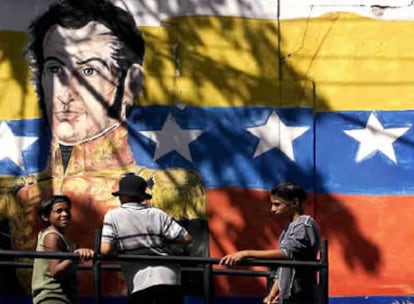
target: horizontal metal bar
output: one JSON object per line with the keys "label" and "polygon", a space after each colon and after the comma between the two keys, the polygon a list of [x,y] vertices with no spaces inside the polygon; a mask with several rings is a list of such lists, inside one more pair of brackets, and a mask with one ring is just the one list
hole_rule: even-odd
{"label": "horizontal metal bar", "polygon": [[[146,261],[169,262],[178,262],[184,264],[195,264],[199,263],[206,264],[219,264],[220,260],[219,258],[189,257],[191,256],[155,256],[143,255],[123,254],[107,256],[100,254],[95,254],[94,259],[96,260],[111,261]],[[326,268],[328,264],[321,261],[303,261],[281,260],[246,259],[237,263],[238,266],[265,266],[269,267],[276,266],[285,266]],[[78,260],[80,255],[74,253],[60,252],[50,252],[28,251],[6,250],[0,250],[0,257],[11,258],[35,258],[58,259],[71,259]]]}
{"label": "horizontal metal bar", "polygon": [[[230,275],[253,276],[264,276],[266,277],[270,275],[270,271],[247,270],[239,269],[213,269],[212,272],[217,275]],[[6,266],[22,268],[33,268],[33,263],[26,262],[10,261],[0,261],[0,267],[2,266],[6,267]],[[101,266],[102,270],[111,271],[121,271],[121,266],[118,264],[103,264]],[[204,272],[204,267],[182,267],[181,269],[182,271],[199,272]],[[77,265],[77,268],[81,270],[92,270],[94,266],[90,265]]]}
{"label": "horizontal metal bar", "polygon": [[[221,259],[217,258],[180,256],[154,256],[123,254],[109,256],[105,256],[101,254],[95,254],[92,265],[79,264],[78,268],[82,270],[92,270],[94,278],[94,287],[95,303],[100,304],[100,284],[101,270],[120,271],[121,268],[119,263],[101,263],[102,260],[107,261],[145,261],[170,262],[181,263],[183,271],[199,271],[204,273],[203,286],[205,303],[211,304],[212,300],[210,284],[211,275],[230,275],[253,276],[263,276],[267,278],[267,286],[270,287],[271,277],[273,273],[272,269],[277,268],[274,266],[297,267],[310,267],[319,269],[320,279],[320,288],[321,303],[324,304],[328,303],[328,266],[327,241],[322,244],[320,259],[315,261],[268,260],[250,259],[240,261],[236,266],[267,266],[270,271],[261,271],[250,269],[231,268],[223,267],[219,269],[215,269],[210,265],[218,265]],[[79,255],[74,253],[62,252],[46,252],[30,251],[0,250],[0,266],[33,268],[33,264],[26,262],[15,260],[17,258],[68,259],[79,260]],[[95,252],[99,251],[99,247],[95,247]]]}
{"label": "horizontal metal bar", "polygon": [[268,277],[272,274],[271,273],[270,271],[245,270],[239,269],[213,269],[213,273],[216,275],[232,275],[249,276]]}

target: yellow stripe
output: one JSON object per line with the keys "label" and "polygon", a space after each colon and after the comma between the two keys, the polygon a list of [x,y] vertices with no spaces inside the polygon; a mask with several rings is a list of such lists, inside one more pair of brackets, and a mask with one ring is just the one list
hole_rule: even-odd
{"label": "yellow stripe", "polygon": [[[337,13],[314,19],[283,20],[280,27],[282,64],[279,70],[278,43],[278,26],[275,20],[260,20],[230,17],[183,17],[167,20],[162,27],[141,27],[148,45],[144,68],[146,72],[145,88],[138,103],[145,105],[160,105],[183,104],[199,106],[299,106],[314,107],[319,111],[358,110],[401,110],[413,108],[414,82],[414,41],[410,38],[414,30],[414,21],[382,21],[365,18],[346,13]],[[21,54],[26,38],[24,33],[2,31],[0,35],[0,119],[30,118],[39,116],[36,97],[28,80],[27,65]]]}
{"label": "yellow stripe", "polygon": [[[281,55],[283,66],[279,72],[277,25],[275,21],[216,17],[191,17],[171,19],[164,31],[164,44],[169,45],[170,53],[160,62],[169,67],[164,74],[161,70],[151,69],[147,83],[146,98],[142,99],[143,104],[160,103],[180,103],[207,106],[282,105],[290,104],[294,105],[315,106],[317,111],[362,110],[401,110],[413,108],[414,86],[414,41],[409,39],[414,31],[414,21],[379,21],[347,13],[337,13],[314,19],[301,19],[281,21]],[[171,48],[174,43],[178,43],[178,52],[180,77],[174,77],[173,69],[174,59],[171,53]],[[161,78],[166,89],[164,98],[160,98]],[[151,33],[152,29],[147,27],[146,34]],[[157,98],[151,98],[157,93]]]}
{"label": "yellow stripe", "polygon": [[5,120],[37,117],[39,114],[36,98],[33,88],[29,82],[29,71],[27,67],[27,63],[23,57],[23,53],[26,39],[26,33],[0,31],[0,119]]}
{"label": "yellow stripe", "polygon": [[[286,57],[286,65],[294,71],[293,75],[313,80],[316,86],[318,110],[400,110],[413,108],[414,62],[413,58],[414,41],[410,38],[414,29],[414,22],[404,21],[381,21],[364,18],[350,14],[329,14],[322,18],[309,20],[282,21],[283,51]],[[293,73],[285,72],[285,76]]]}

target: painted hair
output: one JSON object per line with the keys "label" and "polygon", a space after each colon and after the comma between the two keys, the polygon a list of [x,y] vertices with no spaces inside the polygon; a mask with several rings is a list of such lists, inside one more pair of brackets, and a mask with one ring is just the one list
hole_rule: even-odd
{"label": "painted hair", "polygon": [[135,63],[142,65],[145,51],[145,45],[142,34],[138,29],[133,17],[130,13],[118,7],[106,0],[60,0],[50,6],[48,10],[33,21],[29,27],[29,31],[30,39],[26,49],[26,55],[33,73],[33,82],[39,98],[40,107],[45,118],[47,119],[44,97],[44,93],[41,86],[41,77],[44,67],[43,41],[46,34],[52,26],[57,25],[65,28],[78,29],[93,21],[103,24],[110,29],[112,34],[117,38],[118,42],[114,47],[113,59],[116,60],[119,67],[118,76],[119,82],[115,99],[114,105],[108,109],[108,115],[114,118],[119,118],[121,107],[122,98],[124,91],[124,81],[128,70],[131,65]]}
{"label": "painted hair", "polygon": [[297,198],[299,202],[303,202],[307,199],[307,195],[304,189],[299,185],[294,183],[288,182],[285,183],[282,183],[275,186],[271,189],[270,193],[272,196],[276,196],[281,198],[287,201],[291,201]]}
{"label": "painted hair", "polygon": [[52,210],[54,204],[61,202],[65,202],[69,207],[70,209],[71,205],[71,201],[69,197],[65,195],[55,195],[53,196],[45,199],[41,201],[38,212],[40,217],[43,222],[42,216],[48,217]]}

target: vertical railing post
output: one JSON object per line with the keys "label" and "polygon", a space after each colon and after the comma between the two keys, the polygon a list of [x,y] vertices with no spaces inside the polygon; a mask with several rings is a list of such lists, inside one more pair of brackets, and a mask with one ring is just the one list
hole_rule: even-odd
{"label": "vertical railing post", "polygon": [[94,241],[94,245],[95,257],[93,261],[93,280],[94,304],[99,304],[102,302],[101,299],[101,263],[100,259],[96,258],[96,256],[100,255],[100,242],[101,234],[100,230],[96,230],[95,233]]}
{"label": "vertical railing post", "polygon": [[320,298],[320,303],[323,304],[328,304],[329,300],[329,293],[328,289],[329,285],[329,272],[328,251],[328,244],[327,240],[323,240],[322,243],[320,254],[320,260],[322,264],[322,266],[320,270],[320,280],[319,284]]}
{"label": "vertical railing post", "polygon": [[204,304],[212,304],[213,302],[213,298],[211,285],[212,275],[212,266],[210,263],[206,263],[204,266],[203,280],[204,294]]}

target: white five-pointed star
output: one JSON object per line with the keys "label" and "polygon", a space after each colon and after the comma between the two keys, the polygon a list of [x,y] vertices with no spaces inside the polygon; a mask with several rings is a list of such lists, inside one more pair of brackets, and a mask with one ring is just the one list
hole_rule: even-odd
{"label": "white five-pointed star", "polygon": [[0,146],[2,147],[0,150],[0,160],[8,158],[14,162],[19,168],[24,169],[23,157],[22,152],[26,149],[38,139],[38,137],[15,136],[10,128],[5,121],[0,123]]}
{"label": "white five-pointed star", "polygon": [[353,138],[360,143],[356,157],[356,162],[360,162],[369,156],[377,152],[381,152],[393,162],[397,164],[397,160],[394,149],[393,143],[400,137],[410,129],[410,127],[390,128],[385,129],[374,113],[371,113],[369,117],[365,129],[359,129],[345,130],[344,133]]}
{"label": "white five-pointed star", "polygon": [[156,143],[156,148],[153,159],[155,160],[170,152],[175,150],[185,158],[191,162],[192,162],[192,158],[188,147],[189,143],[193,141],[199,137],[203,132],[202,130],[192,129],[184,130],[179,127],[176,122],[174,118],[170,114],[167,118],[161,130],[138,131],[143,135],[149,138]]}
{"label": "white five-pointed star", "polygon": [[292,144],[294,140],[300,136],[310,128],[308,127],[292,127],[285,125],[283,121],[279,117],[274,110],[265,124],[261,126],[246,129],[261,140],[260,141],[255,151],[254,158],[274,148],[277,148],[286,155],[293,161],[295,160],[294,155],[293,146]]}

